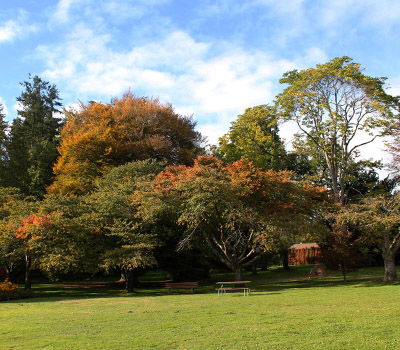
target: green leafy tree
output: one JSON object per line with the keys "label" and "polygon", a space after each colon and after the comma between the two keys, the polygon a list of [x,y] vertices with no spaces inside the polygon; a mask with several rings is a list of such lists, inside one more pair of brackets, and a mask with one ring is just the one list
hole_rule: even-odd
{"label": "green leafy tree", "polygon": [[47,228],[46,234],[41,236],[41,255],[36,266],[52,280],[55,280],[68,273],[89,273],[93,274],[99,271],[100,257],[104,244],[98,226],[94,225],[94,220],[89,221],[91,209],[82,198],[63,195],[47,195],[40,204],[37,214],[43,217],[48,217],[51,224]]}
{"label": "green leafy tree", "polygon": [[[319,161],[325,164],[329,173],[329,187],[335,196],[335,200],[343,205],[346,201],[346,185],[345,181],[350,164],[357,156],[358,150],[363,146],[372,142],[386,131],[393,117],[393,107],[398,106],[398,99],[387,94],[384,89],[385,78],[373,78],[363,74],[361,66],[347,57],[341,57],[316,67],[300,71],[296,70],[285,73],[280,82],[288,85],[277,98],[277,104],[284,118],[295,120],[304,138],[303,142],[313,148],[314,154],[319,154]],[[359,136],[363,132],[370,137],[362,140]]]}
{"label": "green leafy tree", "polygon": [[18,111],[19,117],[14,120],[11,127],[9,140],[7,148],[9,159],[9,163],[8,168],[10,185],[21,189],[23,193],[41,197],[44,195],[46,187],[51,183],[53,175],[53,167],[58,155],[57,147],[62,120],[55,116],[61,106],[59,94],[56,86],[44,81],[37,76],[29,76],[31,81],[26,81],[21,84],[24,90],[17,99],[22,109]]}
{"label": "green leafy tree", "polygon": [[385,270],[384,281],[389,282],[395,280],[397,277],[395,265],[395,260],[396,254],[400,247],[400,193],[393,195],[382,195],[365,198],[358,204],[347,205],[340,213],[336,214],[336,219],[339,225],[346,225],[358,227],[365,237],[376,245],[383,257]]}
{"label": "green leafy tree", "polygon": [[157,264],[154,254],[154,250],[158,243],[155,236],[154,228],[143,224],[136,216],[136,209],[132,199],[132,194],[137,188],[139,182],[151,181],[164,168],[165,163],[149,160],[131,162],[112,169],[100,179],[94,191],[89,195],[82,198],[89,209],[86,215],[81,218],[98,229],[97,245],[102,251],[98,254],[100,267],[107,270],[116,268],[121,270],[126,282],[126,288],[128,292],[133,292],[137,269]]}
{"label": "green leafy tree", "polygon": [[217,153],[218,157],[224,160],[224,162],[229,163],[244,158],[251,160],[256,166],[262,169],[268,169],[281,170],[285,169],[286,157],[286,152],[282,141],[279,136],[278,120],[276,112],[273,107],[266,105],[262,105],[246,109],[243,115],[239,115],[236,121],[232,122],[229,132],[220,138]]}
{"label": "green leafy tree", "polygon": [[392,157],[391,161],[388,167],[391,172],[391,176],[398,184],[400,181],[400,121],[398,118],[391,127],[390,134],[392,138],[391,139],[386,150]]}

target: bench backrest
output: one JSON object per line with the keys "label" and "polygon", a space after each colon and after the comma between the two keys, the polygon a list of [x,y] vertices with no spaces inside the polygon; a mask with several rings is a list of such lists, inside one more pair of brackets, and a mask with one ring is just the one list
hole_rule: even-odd
{"label": "bench backrest", "polygon": [[165,288],[194,288],[198,287],[199,282],[179,282],[175,283],[165,283]]}

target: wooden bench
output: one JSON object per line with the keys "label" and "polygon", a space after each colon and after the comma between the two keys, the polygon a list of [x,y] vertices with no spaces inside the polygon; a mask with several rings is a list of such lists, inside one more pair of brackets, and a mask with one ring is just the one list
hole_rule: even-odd
{"label": "wooden bench", "polygon": [[198,288],[199,282],[176,282],[174,283],[165,283],[164,288],[168,290],[169,294],[171,289],[191,289],[191,293],[194,294],[194,289],[197,288]]}

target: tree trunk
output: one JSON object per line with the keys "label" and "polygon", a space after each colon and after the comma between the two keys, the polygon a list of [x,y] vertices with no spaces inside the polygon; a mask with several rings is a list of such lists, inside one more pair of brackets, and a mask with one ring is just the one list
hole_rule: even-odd
{"label": "tree trunk", "polygon": [[6,264],[5,268],[6,272],[6,277],[9,281],[14,282],[15,273],[14,272],[14,264],[9,264],[11,265]]}
{"label": "tree trunk", "polygon": [[126,279],[126,290],[129,294],[130,293],[134,292],[134,269],[130,270],[125,273]]}
{"label": "tree trunk", "polygon": [[268,253],[263,253],[261,256],[260,260],[261,270],[263,271],[267,271],[268,267]]}
{"label": "tree trunk", "polygon": [[26,291],[30,291],[31,289],[31,258],[27,252],[25,255],[25,289]]}
{"label": "tree trunk", "polygon": [[388,249],[381,255],[383,256],[384,264],[384,282],[390,282],[396,280],[397,278],[395,263],[395,254],[392,250]]}
{"label": "tree trunk", "polygon": [[235,267],[235,281],[243,281],[243,273],[242,266],[240,265]]}
{"label": "tree trunk", "polygon": [[281,249],[279,254],[281,258],[284,271],[285,270],[290,270],[289,263],[289,259],[288,250],[286,249]]}

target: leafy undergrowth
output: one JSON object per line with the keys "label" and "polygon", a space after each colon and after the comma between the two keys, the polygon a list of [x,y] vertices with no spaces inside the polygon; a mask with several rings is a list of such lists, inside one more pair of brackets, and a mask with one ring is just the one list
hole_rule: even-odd
{"label": "leafy undergrowth", "polygon": [[275,269],[260,273],[256,276],[245,275],[251,282],[252,293],[248,298],[239,293],[229,293],[222,297],[217,297],[215,281],[232,280],[232,274],[217,274],[203,284],[193,296],[188,290],[175,291],[169,296],[164,289],[141,289],[129,296],[119,287],[66,289],[56,285],[41,285],[35,288],[36,298],[0,303],[0,349],[7,349],[226,349],[400,349],[400,335],[398,331],[400,316],[398,311],[400,304],[398,296],[399,283],[387,284],[382,283],[382,268],[369,268],[349,275],[349,282],[343,283],[339,274],[330,274],[326,277],[311,280],[307,277],[310,267],[301,266],[289,271]]}

